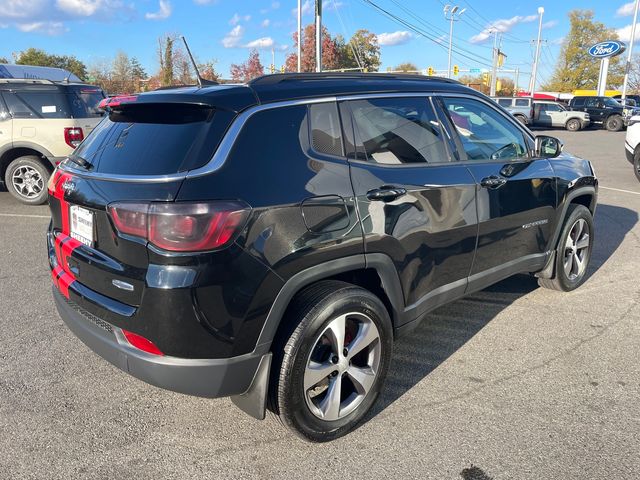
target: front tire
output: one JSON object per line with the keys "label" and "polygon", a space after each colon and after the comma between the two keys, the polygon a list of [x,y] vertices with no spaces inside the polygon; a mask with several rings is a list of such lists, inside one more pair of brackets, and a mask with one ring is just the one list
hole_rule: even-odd
{"label": "front tire", "polygon": [[592,253],[594,233],[593,218],[590,211],[584,205],[572,204],[568,208],[567,217],[558,244],[556,251],[554,278],[550,279],[538,278],[538,282],[541,287],[567,292],[578,288],[584,281]]}
{"label": "front tire", "polygon": [[634,172],[639,182],[640,180],[640,151],[638,151],[634,156],[634,162],[633,164]]}
{"label": "front tire", "polygon": [[566,130],[571,131],[579,131],[581,128],[581,124],[579,120],[575,119],[571,119],[567,122],[566,126]]}
{"label": "front tire", "polygon": [[605,128],[609,131],[619,131],[623,128],[624,124],[622,117],[618,115],[611,115],[610,117],[606,119],[605,124]]}
{"label": "front tire", "polygon": [[50,173],[37,156],[31,155],[18,157],[10,163],[5,174],[5,185],[10,194],[21,202],[30,205],[38,205],[46,203],[48,194],[47,189],[47,185]]}
{"label": "front tire", "polygon": [[295,297],[284,320],[290,329],[275,343],[270,397],[270,406],[282,423],[302,438],[315,442],[325,442],[341,437],[355,428],[373,405],[382,387],[388,368],[392,347],[392,329],[389,315],[383,303],[371,292],[347,283],[334,281],[323,281],[306,288]]}

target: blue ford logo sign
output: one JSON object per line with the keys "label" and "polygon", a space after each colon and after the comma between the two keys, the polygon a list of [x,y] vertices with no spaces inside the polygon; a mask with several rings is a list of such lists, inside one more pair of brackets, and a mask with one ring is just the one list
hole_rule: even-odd
{"label": "blue ford logo sign", "polygon": [[623,53],[626,47],[624,43],[617,41],[605,41],[596,44],[589,48],[588,53],[593,57],[597,58],[601,58],[612,57]]}

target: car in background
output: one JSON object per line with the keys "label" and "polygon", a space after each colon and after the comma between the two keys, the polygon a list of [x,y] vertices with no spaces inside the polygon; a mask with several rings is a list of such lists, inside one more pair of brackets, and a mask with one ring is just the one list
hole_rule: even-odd
{"label": "car in background", "polygon": [[630,118],[628,124],[625,142],[625,151],[627,160],[632,164],[636,178],[640,181],[640,115],[635,115]]}
{"label": "car in background", "polygon": [[[635,106],[640,106],[640,95],[632,94],[628,94],[625,96],[625,100],[631,100],[635,101]],[[617,99],[615,100],[619,102],[622,104],[622,96],[623,95],[619,94],[615,95],[611,98]]]}
{"label": "car in background", "polygon": [[98,104],[104,97],[103,91],[98,87],[78,82],[57,82],[41,79],[6,79],[0,79],[0,176],[10,194],[23,203],[37,205],[47,202],[47,183],[54,167],[70,154],[99,122],[105,113],[98,108]]}
{"label": "car in background", "polygon": [[602,96],[576,96],[569,101],[569,109],[576,111],[582,111],[589,114],[591,123],[602,125],[607,131],[621,131],[625,126],[625,116],[630,115],[631,111],[627,110],[614,99],[610,97]]}
{"label": "car in background", "polygon": [[533,101],[532,97],[490,97],[504,108],[523,124],[528,125],[532,124],[534,116]]}
{"label": "car in background", "polygon": [[586,112],[570,110],[558,103],[553,101],[534,101],[534,112],[533,125],[543,127],[560,127],[570,131],[577,131],[588,127],[590,123],[590,115]]}

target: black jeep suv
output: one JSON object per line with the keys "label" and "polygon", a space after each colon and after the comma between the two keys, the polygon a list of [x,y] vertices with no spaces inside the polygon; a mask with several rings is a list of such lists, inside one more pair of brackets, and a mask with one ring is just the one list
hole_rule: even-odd
{"label": "black jeep suv", "polygon": [[[625,125],[625,119],[627,113],[622,105],[610,97],[602,96],[576,96],[569,101],[569,109],[576,111],[583,111],[589,114],[591,123],[600,124],[608,131],[619,131],[623,129]],[[631,112],[630,108],[627,112]]]}
{"label": "black jeep suv", "polygon": [[416,76],[328,74],[279,74],[259,78],[247,84],[181,88],[152,92],[110,103],[110,114],[56,171],[49,185],[52,222],[47,236],[56,307],[69,328],[94,351],[123,370],[151,384],[184,393],[208,397],[231,396],[235,404],[258,419],[269,409],[303,438],[315,441],[331,440],[353,429],[373,404],[382,387],[395,337],[412,329],[434,308],[520,272],[536,274],[542,286],[568,291],[583,283],[593,243],[593,216],[598,184],[589,161],[562,154],[559,140],[534,136],[492,100],[454,81]]}

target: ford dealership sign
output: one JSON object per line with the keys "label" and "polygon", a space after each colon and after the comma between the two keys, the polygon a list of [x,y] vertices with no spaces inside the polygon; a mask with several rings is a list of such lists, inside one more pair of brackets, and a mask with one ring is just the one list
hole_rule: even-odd
{"label": "ford dealership sign", "polygon": [[624,43],[617,41],[605,41],[596,44],[589,48],[588,53],[593,57],[597,58],[601,58],[612,57],[623,53],[626,47]]}

